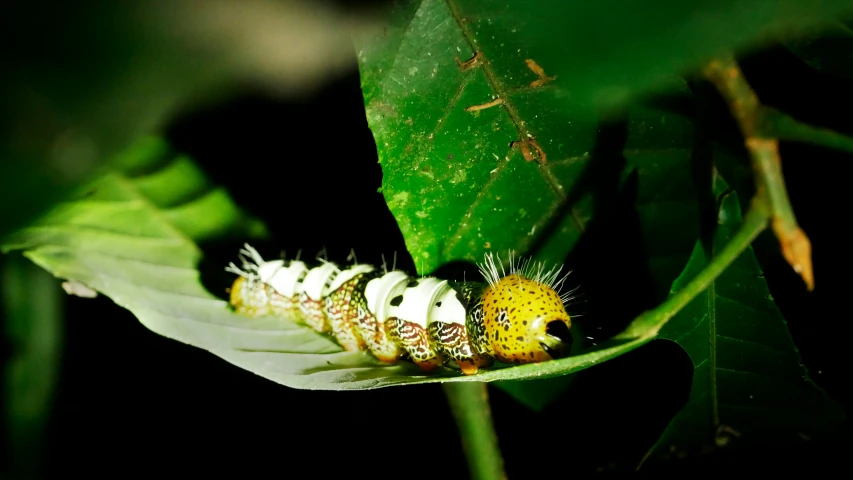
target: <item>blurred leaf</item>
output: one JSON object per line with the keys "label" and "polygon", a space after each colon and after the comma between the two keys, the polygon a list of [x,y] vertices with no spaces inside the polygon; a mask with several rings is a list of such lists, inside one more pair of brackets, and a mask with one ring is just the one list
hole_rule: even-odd
{"label": "blurred leaf", "polygon": [[[704,452],[714,448],[756,445],[795,445],[821,435],[836,432],[845,417],[841,408],[811,381],[788,331],[785,321],[773,302],[754,254],[750,247],[704,292],[697,297],[662,328],[659,338],[675,341],[684,348],[694,365],[694,375],[689,401],[671,422],[654,448],[654,456],[667,458]],[[714,192],[720,204],[716,230],[708,254],[699,242],[682,275],[673,283],[673,293],[682,288],[707,264],[708,258],[729,241],[742,219],[737,196],[719,176],[714,177]]]}
{"label": "blurred leaf", "polygon": [[8,361],[4,369],[3,393],[5,409],[6,441],[13,478],[38,478],[43,462],[43,437],[51,411],[52,402],[59,374],[62,339],[63,335],[62,292],[57,281],[41,269],[17,256],[7,256],[0,264],[2,271],[2,302],[5,320],[5,342],[9,349]]}
{"label": "blurred leaf", "polygon": [[853,79],[853,20],[845,21],[834,21],[813,30],[786,39],[782,42],[791,52],[811,67],[816,70],[836,78],[849,80]]}
{"label": "blurred leaf", "polygon": [[[387,16],[389,26],[381,36],[356,39],[368,120],[375,138],[384,175],[382,191],[422,275],[450,260],[478,260],[485,252],[513,250],[529,253],[546,262],[561,263],[611,197],[624,187],[624,180],[633,170],[638,176],[636,207],[655,291],[663,298],[687,259],[698,233],[697,210],[689,168],[692,143],[691,121],[658,106],[625,103],[643,92],[652,92],[667,100],[689,104],[691,93],[680,80],[672,78],[724,49],[755,44],[776,27],[804,24],[850,7],[842,2],[805,8],[800,1],[779,2],[775,5],[743,5],[732,2],[654,2],[470,1],[413,0],[396,3]],[[500,384],[515,397],[536,408],[561,391],[566,383],[536,389],[541,393],[526,395],[521,391],[534,386],[524,383]],[[526,162],[517,141],[535,138],[540,152],[530,145],[527,150],[544,163]],[[597,115],[601,107],[624,106],[628,114]],[[626,133],[606,129],[627,116]],[[503,103],[482,109],[497,99]]]}
{"label": "blurred leaf", "polygon": [[3,49],[3,74],[0,78],[0,157],[5,161],[0,183],[3,204],[17,206],[7,210],[0,225],[0,238],[23,225],[72,192],[81,182],[95,178],[102,163],[141,135],[152,134],[180,110],[211,100],[242,87],[265,88],[283,96],[310,92],[331,77],[351,68],[351,41],[348,32],[374,29],[375,22],[368,18],[348,17],[317,2],[258,0],[248,1],[210,0],[201,8],[191,0],[156,2],[131,0],[119,3],[88,0],[66,3],[11,1],[0,18],[0,44]]}
{"label": "blurred leaf", "polygon": [[222,189],[211,186],[203,174],[188,158],[175,154],[161,139],[149,138],[139,142],[115,160],[116,170],[87,186],[76,200],[61,204],[33,225],[5,239],[3,250],[23,249],[26,256],[58,277],[77,281],[108,296],[118,304],[133,311],[144,325],[162,335],[196,345],[212,348],[252,348],[306,351],[334,351],[339,348],[329,341],[268,319],[251,322],[229,311],[226,302],[209,293],[201,283],[196,268],[202,254],[195,242],[230,236],[241,238],[265,235],[265,226],[244,216]]}
{"label": "blurred leaf", "polygon": [[506,2],[493,1],[479,11],[466,6],[480,3],[473,0],[461,0],[462,12],[483,27],[482,36],[518,28],[516,45],[536,47],[540,65],[554,64],[554,73],[566,83],[557,83],[571,93],[564,103],[583,99],[605,107],[619,104],[641,92],[652,90],[670,75],[685,73],[702,65],[720,52],[749,50],[782,36],[788,36],[844,14],[853,13],[853,7],[848,0],[763,0],[748,2],[733,0],[702,0],[691,2],[672,0],[609,0],[593,2],[567,2],[559,0],[542,0],[538,2],[511,2],[511,6],[503,7]]}

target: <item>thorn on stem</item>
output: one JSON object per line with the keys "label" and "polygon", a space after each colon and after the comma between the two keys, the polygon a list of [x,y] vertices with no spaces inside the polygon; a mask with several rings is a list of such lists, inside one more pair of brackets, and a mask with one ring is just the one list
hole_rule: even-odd
{"label": "thorn on stem", "polygon": [[477,111],[485,109],[505,103],[504,102],[503,98],[498,98],[494,100],[483,104],[470,106],[465,108],[465,111],[470,112]]}
{"label": "thorn on stem", "polygon": [[556,76],[552,77],[548,77],[545,73],[544,69],[533,59],[526,59],[525,62],[530,70],[536,74],[540,78],[534,81],[529,84],[530,87],[535,88],[546,84],[556,79]]}
{"label": "thorn on stem", "polygon": [[456,61],[458,66],[462,71],[466,71],[477,66],[481,64],[481,58],[482,52],[478,51],[474,53],[472,58],[464,62],[460,61],[460,59],[456,56]]}
{"label": "thorn on stem", "polygon": [[[526,161],[534,161],[538,157],[541,164],[545,164],[547,161],[547,156],[544,151],[539,145],[534,137],[511,142],[510,147],[512,148],[519,147]],[[536,152],[536,156],[531,150],[531,147]]]}
{"label": "thorn on stem", "polygon": [[773,230],[779,240],[782,253],[784,257],[794,270],[794,271],[800,275],[809,291],[813,291],[814,287],[814,278],[810,240],[802,229],[798,226],[791,231],[784,228],[784,223],[780,218],[776,217],[772,223]]}

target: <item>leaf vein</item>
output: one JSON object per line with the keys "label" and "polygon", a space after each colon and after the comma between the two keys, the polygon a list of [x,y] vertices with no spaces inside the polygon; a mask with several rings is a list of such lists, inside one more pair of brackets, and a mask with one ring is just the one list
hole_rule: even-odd
{"label": "leaf vein", "polygon": [[735,337],[725,335],[717,334],[717,337],[733,341],[744,344],[757,346],[770,351],[777,354],[784,355],[786,352],[778,350],[772,347],[753,340],[746,339]]}
{"label": "leaf vein", "polygon": [[76,230],[94,232],[103,234],[107,234],[136,239],[147,240],[152,240],[175,243],[185,243],[180,239],[168,236],[151,236],[139,235],[112,229],[106,228],[100,226],[76,224],[46,224],[42,225],[34,225],[26,228],[25,231],[51,231],[77,233],[83,233],[74,231]]}

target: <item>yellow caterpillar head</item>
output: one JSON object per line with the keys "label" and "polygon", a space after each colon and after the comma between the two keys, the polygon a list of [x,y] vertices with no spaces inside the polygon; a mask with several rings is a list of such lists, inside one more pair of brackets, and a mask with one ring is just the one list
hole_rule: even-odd
{"label": "yellow caterpillar head", "polygon": [[484,336],[490,350],[496,359],[505,363],[536,363],[563,356],[568,353],[572,339],[570,331],[571,320],[564,306],[564,300],[557,291],[566,277],[557,280],[560,269],[545,272],[541,264],[530,268],[529,264],[514,266],[512,260],[509,275],[499,276],[493,257],[487,256],[483,271],[489,283],[482,297]]}
{"label": "yellow caterpillar head", "polygon": [[252,316],[261,316],[269,313],[269,298],[271,289],[263,280],[261,276],[263,266],[270,262],[264,262],[256,250],[245,244],[245,249],[241,250],[242,268],[238,267],[232,262],[225,270],[238,275],[230,287],[229,296],[229,304],[238,312]]}
{"label": "yellow caterpillar head", "polygon": [[246,277],[238,276],[234,281],[229,290],[230,297],[228,302],[235,308],[239,308],[243,305],[244,294],[243,289],[246,282]]}

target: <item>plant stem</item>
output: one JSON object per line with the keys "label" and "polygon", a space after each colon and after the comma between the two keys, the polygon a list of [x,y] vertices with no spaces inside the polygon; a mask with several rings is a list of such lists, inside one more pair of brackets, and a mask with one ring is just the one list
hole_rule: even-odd
{"label": "plant stem", "polygon": [[820,128],[800,122],[784,113],[768,107],[764,106],[760,115],[758,128],[763,134],[784,140],[809,143],[834,149],[853,153],[853,138],[825,128]]}
{"label": "plant stem", "polygon": [[59,369],[62,339],[62,310],[63,294],[55,278],[44,270],[19,255],[6,255],[0,263],[0,299],[6,319],[5,332],[5,342],[10,347],[3,375],[3,398],[5,402],[5,442],[13,478],[38,478],[44,472],[44,436],[54,397]]}
{"label": "plant stem", "polygon": [[669,297],[657,307],[639,316],[619,337],[656,336],[663,325],[691,301],[702,292],[738,257],[766,227],[770,216],[769,210],[760,198],[755,198],[742,223],[733,237],[709,262],[705,268],[683,288]]}
{"label": "plant stem", "polygon": [[772,216],[772,227],[779,241],[783,256],[803,280],[809,290],[814,290],[814,281],[810,241],[797,222],[790,203],[782,174],[778,146],[778,139],[768,134],[765,122],[762,118],[767,114],[767,108],[761,105],[757,96],[745,79],[733,57],[725,57],[712,61],[705,69],[705,75],[717,88],[728,105],[731,113],[736,120],[744,137],[746,147],[749,152],[756,181],[756,195],[766,200]]}
{"label": "plant stem", "polygon": [[503,469],[503,462],[492,420],[488,397],[487,384],[480,382],[455,382],[442,385],[460,434],[463,448],[469,466],[470,478],[477,480],[502,480],[507,478]]}

